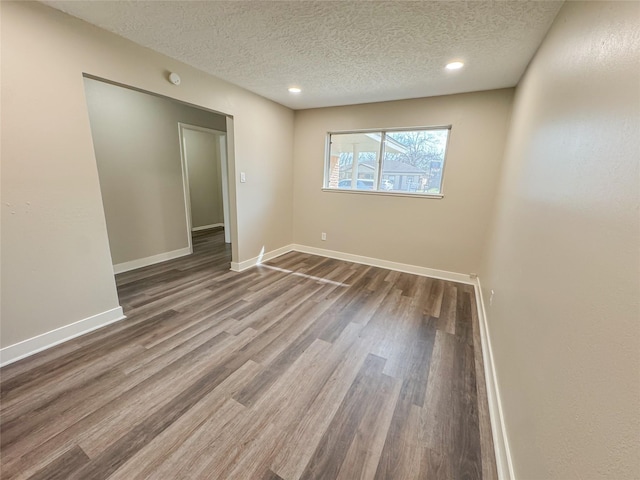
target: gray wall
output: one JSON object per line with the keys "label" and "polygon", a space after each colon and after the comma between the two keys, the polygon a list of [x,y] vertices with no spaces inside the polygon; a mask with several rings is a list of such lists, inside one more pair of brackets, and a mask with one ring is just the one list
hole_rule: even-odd
{"label": "gray wall", "polygon": [[[493,208],[503,156],[514,89],[500,90],[407,100],[296,111],[294,151],[294,243],[413,265],[461,273],[477,272],[480,264]],[[442,199],[370,195],[322,191],[326,134],[330,131],[393,127],[433,126],[452,124],[445,167]],[[327,241],[321,241],[321,232],[327,232]]]}
{"label": "gray wall", "polygon": [[112,259],[114,265],[188,247],[188,239],[178,126],[179,122],[220,130],[226,130],[226,117],[184,105],[170,100],[91,79],[84,78],[85,89]]}
{"label": "gray wall", "polygon": [[[499,385],[515,471],[517,479],[640,479],[640,203],[639,172],[640,144],[640,4],[636,2],[566,2],[517,89],[492,239],[481,275]],[[488,301],[491,290],[496,291],[491,305]]]}
{"label": "gray wall", "polygon": [[183,133],[188,169],[189,187],[192,228],[224,223],[223,209],[222,188],[220,148],[218,139],[216,135],[210,133],[184,128]]}

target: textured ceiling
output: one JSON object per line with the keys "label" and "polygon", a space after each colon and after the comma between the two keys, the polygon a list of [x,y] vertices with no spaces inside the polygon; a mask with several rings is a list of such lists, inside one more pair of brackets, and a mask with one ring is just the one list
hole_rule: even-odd
{"label": "textured ceiling", "polygon": [[[515,86],[559,10],[562,2],[504,1],[420,1],[229,1],[75,1],[46,1],[51,6],[294,109],[412,98]],[[452,60],[463,60],[466,66],[460,71],[446,71],[443,65]],[[289,94],[286,88],[292,85],[300,86],[303,90],[299,95]]]}

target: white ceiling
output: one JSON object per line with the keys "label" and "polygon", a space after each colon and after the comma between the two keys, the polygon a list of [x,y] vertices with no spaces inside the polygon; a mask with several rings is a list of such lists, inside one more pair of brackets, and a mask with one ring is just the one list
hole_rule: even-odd
{"label": "white ceiling", "polygon": [[[206,1],[46,1],[51,6],[294,109],[394,100],[509,87],[516,85],[563,3],[555,1]],[[465,67],[457,71],[446,71],[443,66],[451,60],[465,61]],[[291,85],[302,87],[302,94],[292,95],[286,90]]]}

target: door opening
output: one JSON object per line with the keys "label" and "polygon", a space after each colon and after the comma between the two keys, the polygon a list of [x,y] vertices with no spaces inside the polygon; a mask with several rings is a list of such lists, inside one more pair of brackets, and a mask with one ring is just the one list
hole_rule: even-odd
{"label": "door opening", "polygon": [[225,243],[231,243],[231,238],[229,224],[229,203],[227,149],[226,132],[196,126],[183,123],[179,123],[179,133],[183,174],[184,191],[187,231],[191,248],[192,236],[197,232],[220,228],[224,228]]}

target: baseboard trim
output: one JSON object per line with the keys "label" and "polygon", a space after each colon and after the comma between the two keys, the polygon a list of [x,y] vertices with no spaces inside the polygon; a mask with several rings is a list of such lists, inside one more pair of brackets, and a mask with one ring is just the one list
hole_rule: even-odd
{"label": "baseboard trim", "polygon": [[330,250],[296,244],[291,247],[295,251],[341,260],[407,273],[461,283],[474,285],[474,282],[468,274],[464,274],[401,263],[369,257]]}
{"label": "baseboard trim", "polygon": [[22,359],[35,354],[72,339],[126,318],[121,307],[117,307],[106,311],[28,339],[0,349],[0,368]]}
{"label": "baseboard trim", "polygon": [[192,247],[186,247],[184,248],[147,257],[113,265],[114,274],[118,274],[159,263],[177,258],[188,255],[193,253]]}
{"label": "baseboard trim", "polygon": [[231,262],[231,270],[237,272],[241,272],[246,270],[252,267],[260,264],[265,261],[267,261],[282,255],[289,252],[293,251],[293,245],[287,245],[266,253],[262,253],[256,257],[240,262]]}
{"label": "baseboard trim", "polygon": [[507,433],[505,425],[500,393],[497,380],[496,371],[487,321],[487,317],[480,280],[478,277],[474,285],[477,302],[477,311],[479,323],[487,394],[494,446],[498,476],[498,480],[515,480],[515,476],[512,462]]}
{"label": "baseboard trim", "polygon": [[467,274],[446,271],[406,264],[336,251],[324,249],[297,244],[290,244],[241,262],[231,262],[231,270],[237,272],[241,272],[261,263],[293,251],[326,257],[356,263],[378,267],[391,270],[471,285],[475,285],[475,281]]}
{"label": "baseboard trim", "polygon": [[224,223],[215,223],[217,224],[203,225],[205,226],[194,227],[190,230],[193,232],[202,231],[202,230],[206,230],[217,227],[224,227]]}

